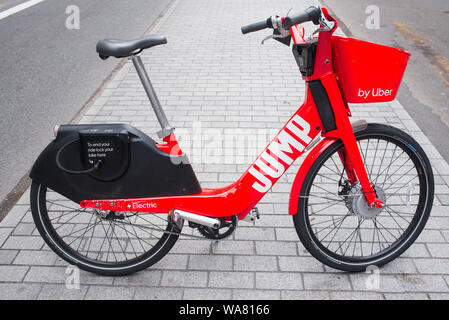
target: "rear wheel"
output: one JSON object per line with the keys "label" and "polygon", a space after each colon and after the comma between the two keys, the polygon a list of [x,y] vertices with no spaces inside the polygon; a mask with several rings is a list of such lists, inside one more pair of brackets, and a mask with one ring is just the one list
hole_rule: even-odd
{"label": "rear wheel", "polygon": [[33,182],[31,189],[31,205],[33,218],[40,233],[52,250],[69,263],[75,265],[84,270],[103,275],[115,276],[133,273],[148,267],[160,260],[173,246],[177,240],[180,230],[167,221],[167,214],[104,211],[82,208],[77,204],[40,184]]}
{"label": "rear wheel", "polygon": [[369,208],[358,182],[351,183],[340,157],[345,153],[342,141],[335,142],[319,156],[308,173],[301,189],[298,212],[293,218],[299,238],[311,254],[325,264],[334,268],[346,271],[364,271],[370,265],[380,266],[394,259],[404,252],[415,240],[423,229],[432,208],[434,189],[433,173],[429,161],[424,152],[417,142],[403,131],[389,126],[377,124],[369,124],[367,128],[355,134],[371,183],[374,187],[377,197],[386,204],[382,209]]}

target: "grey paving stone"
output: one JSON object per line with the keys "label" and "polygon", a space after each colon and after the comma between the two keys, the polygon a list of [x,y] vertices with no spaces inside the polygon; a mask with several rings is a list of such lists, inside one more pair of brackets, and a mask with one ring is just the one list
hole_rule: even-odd
{"label": "grey paving stone", "polygon": [[445,183],[449,186],[449,175],[441,175],[440,177],[443,179]]}
{"label": "grey paving stone", "polygon": [[26,212],[21,221],[23,223],[34,223],[33,216],[32,218],[31,208],[30,210]]}
{"label": "grey paving stone", "polygon": [[134,299],[137,300],[178,300],[182,299],[184,288],[174,288],[152,287],[137,287],[135,293]]}
{"label": "grey paving stone", "polygon": [[234,240],[236,241],[222,241],[212,242],[212,247],[213,253],[218,254],[254,254],[254,242],[252,241],[240,241]]}
{"label": "grey paving stone", "polygon": [[445,194],[438,194],[437,197],[440,201],[442,205],[447,206],[449,206],[449,195]]}
{"label": "grey paving stone", "polygon": [[33,284],[11,283],[0,283],[0,300],[33,300],[37,298],[42,288],[42,284]]}
{"label": "grey paving stone", "polygon": [[256,250],[257,254],[262,255],[297,255],[297,247],[295,242],[270,241],[256,241]]}
{"label": "grey paving stone", "polygon": [[368,292],[346,291],[331,291],[330,294],[330,299],[333,300],[384,300],[384,298],[382,294],[374,292]]}
{"label": "grey paving stone", "polygon": [[382,274],[412,274],[417,272],[413,259],[404,258],[400,257],[383,266],[380,270],[381,275]]}
{"label": "grey paving stone", "polygon": [[233,259],[232,256],[220,255],[190,255],[189,260],[188,269],[199,270],[232,270]]}
{"label": "grey paving stone", "polygon": [[443,235],[447,243],[448,241],[449,243],[449,230],[441,230],[441,232]]}
{"label": "grey paving stone", "polygon": [[[67,268],[61,267],[56,267],[36,266],[32,266],[25,277],[24,282],[47,283],[65,283],[67,276],[65,272]],[[26,267],[21,267],[24,268]]]}
{"label": "grey paving stone", "polygon": [[320,272],[324,271],[323,264],[314,258],[310,257],[278,257],[279,261],[280,271],[289,271],[310,272]]}
{"label": "grey paving stone", "polygon": [[237,240],[275,240],[275,229],[273,228],[247,227],[244,227],[240,226],[244,223],[241,223],[236,231],[233,237]]}
{"label": "grey paving stone", "polygon": [[447,185],[443,184],[435,184],[435,193],[438,194],[449,194],[449,187]]}
{"label": "grey paving stone", "polygon": [[281,296],[280,291],[276,290],[252,290],[234,289],[233,292],[233,299],[236,300],[280,300]]}
{"label": "grey paving stone", "polygon": [[1,266],[0,267],[0,282],[21,282],[25,276],[30,267],[26,266],[17,266],[3,265]]}
{"label": "grey paving stone", "polygon": [[[81,285],[109,285],[113,283],[114,278],[110,277],[102,276],[82,270],[79,270],[80,282]],[[64,267],[65,272],[67,272],[65,268]]]}
{"label": "grey paving stone", "polygon": [[210,272],[209,277],[209,281],[208,286],[215,288],[254,288],[254,272]]}
{"label": "grey paving stone", "polygon": [[17,250],[0,250],[0,264],[2,265],[11,264],[17,255],[19,251]]}
{"label": "grey paving stone", "polygon": [[0,227],[4,228],[5,227],[16,227],[29,209],[29,205],[15,205],[9,212],[6,216],[0,223]]}
{"label": "grey paving stone", "polygon": [[18,199],[17,204],[21,204],[28,205],[30,200],[30,188],[28,188],[23,194],[19,200]]}
{"label": "grey paving stone", "polygon": [[268,227],[291,227],[293,226],[293,222],[291,217],[290,216],[282,215],[265,215],[264,214],[263,219],[258,220],[256,223],[257,226]]}
{"label": "grey paving stone", "polygon": [[204,271],[178,271],[170,270],[168,271],[164,271],[162,277],[161,285],[169,287],[207,287],[208,274]]}
{"label": "grey paving stone", "polygon": [[13,230],[13,228],[0,228],[0,246],[3,245],[6,240],[9,236],[10,234]]}
{"label": "grey paving stone", "polygon": [[42,238],[37,236],[10,236],[5,242],[2,247],[4,249],[25,249],[36,250],[42,248],[44,242]]}
{"label": "grey paving stone", "polygon": [[52,251],[43,251],[25,250],[21,250],[18,254],[14,261],[14,264],[21,265],[40,265],[42,266],[55,265],[57,258],[56,254]]}
{"label": "grey paving stone", "polygon": [[443,276],[431,275],[425,275],[421,276],[417,275],[408,275],[402,283],[407,291],[412,292],[449,292],[449,288],[446,283],[442,281]]}
{"label": "grey paving stone", "polygon": [[159,269],[163,270],[170,269],[185,269],[187,268],[188,256],[187,254],[181,255],[173,254],[169,254],[165,256],[161,259],[161,260],[152,266],[151,265],[151,269]]}
{"label": "grey paving stone", "polygon": [[426,224],[426,228],[429,229],[434,229],[438,230],[445,229],[445,230],[449,229],[449,217],[431,217]]}
{"label": "grey paving stone", "polygon": [[276,228],[276,240],[283,241],[298,241],[299,239],[295,229],[291,227],[292,228]]}
{"label": "grey paving stone", "polygon": [[115,277],[113,284],[121,286],[157,286],[160,284],[162,276],[162,271],[157,270],[153,270],[147,269],[149,270],[144,270],[127,276],[119,277]]}
{"label": "grey paving stone", "polygon": [[44,285],[37,299],[40,300],[82,300],[85,296],[88,289],[88,286],[80,286],[79,289],[68,289],[65,284],[58,285],[48,284]]}
{"label": "grey paving stone", "polygon": [[430,293],[428,294],[431,300],[449,300],[449,294],[447,293]]}
{"label": "grey paving stone", "polygon": [[276,257],[268,256],[234,256],[234,270],[239,271],[278,271],[278,265]]}
{"label": "grey paving stone", "polygon": [[211,245],[211,241],[205,240],[194,240],[180,239],[182,240],[178,240],[174,247],[172,248],[170,252],[173,253],[179,253],[186,254],[184,253],[199,254],[209,254],[212,252]]}
{"label": "grey paving stone", "polygon": [[320,290],[351,290],[351,286],[348,275],[344,274],[315,273],[304,273],[303,275],[304,279],[304,283],[305,289]]}
{"label": "grey paving stone", "polygon": [[36,228],[34,223],[19,223],[12,233],[14,235],[32,235],[33,232],[35,228]]}
{"label": "grey paving stone", "polygon": [[440,232],[440,230],[424,230],[420,235],[417,240],[417,242],[426,243],[430,243],[439,242],[437,243],[445,242],[445,240]]}
{"label": "grey paving stone", "polygon": [[445,217],[449,216],[449,206],[433,206],[432,209],[431,214],[432,218],[434,216]]}
{"label": "grey paving stone", "polygon": [[330,298],[329,292],[325,290],[314,291],[304,290],[297,291],[289,290],[282,290],[281,293],[281,299],[284,300],[329,300]]}
{"label": "grey paving stone", "polygon": [[427,246],[432,256],[432,257],[443,258],[449,258],[449,247],[447,243],[442,244],[428,243]]}
{"label": "grey paving stone", "polygon": [[283,290],[281,289],[288,290],[300,290],[304,288],[302,280],[302,273],[291,273],[269,272],[256,272],[256,289],[276,289]]}
{"label": "grey paving stone", "polygon": [[386,293],[385,295],[384,293],[385,299],[390,300],[429,300],[429,298],[427,294],[423,293],[407,293],[403,294],[393,293]]}
{"label": "grey paving stone", "polygon": [[[68,269],[65,267],[32,266],[23,281],[28,282],[55,283],[53,284],[65,283],[73,278],[74,274],[72,269]],[[78,270],[79,276],[80,285],[112,285],[114,278],[110,277],[104,277],[91,273],[82,270]]]}
{"label": "grey paving stone", "polygon": [[402,257],[419,258],[431,257],[430,256],[430,254],[425,244],[419,243],[415,243],[405,251],[402,255]]}
{"label": "grey paving stone", "polygon": [[124,287],[116,286],[112,287],[108,286],[90,286],[86,294],[85,299],[88,300],[129,300],[133,298],[135,291],[135,287]]}
{"label": "grey paving stone", "polygon": [[[447,292],[449,289],[444,281],[442,276],[424,275],[407,275],[397,275],[393,276],[387,275],[381,275],[379,280],[380,288],[376,291],[383,292],[389,292],[393,293],[398,292]],[[369,275],[363,274],[356,275],[351,275],[351,281],[355,290],[360,290],[369,291],[370,288],[367,283]]]}
{"label": "grey paving stone", "polygon": [[230,300],[232,295],[232,291],[229,289],[206,289],[190,288],[186,288],[184,291],[183,299],[188,300]]}
{"label": "grey paving stone", "polygon": [[378,278],[374,277],[374,274],[370,273],[360,273],[356,274],[351,274],[350,277],[352,285],[354,290],[361,291],[387,292],[406,292],[400,281],[404,281],[403,276],[397,276],[385,275],[379,274]]}
{"label": "grey paving stone", "polygon": [[419,273],[428,274],[449,274],[449,260],[445,259],[415,259],[414,262],[417,268]]}

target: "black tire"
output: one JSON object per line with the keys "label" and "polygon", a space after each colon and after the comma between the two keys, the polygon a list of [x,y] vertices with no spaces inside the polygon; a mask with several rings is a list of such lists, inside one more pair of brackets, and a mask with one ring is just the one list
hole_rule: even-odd
{"label": "black tire", "polygon": [[[425,153],[416,141],[406,133],[394,127],[378,124],[369,124],[365,129],[355,133],[371,182],[378,194],[384,193],[386,206],[378,211],[373,211],[359,201],[363,195],[357,192],[356,184],[349,185],[347,176],[339,157],[338,150],[344,151],[342,141],[337,141],[327,148],[316,160],[307,175],[301,188],[298,212],[293,218],[297,233],[304,246],[312,255],[323,263],[335,269],[352,272],[365,271],[368,266],[381,266],[391,261],[403,253],[416,239],[423,229],[429,217],[433,202],[434,190],[434,180],[431,165]],[[419,194],[413,194],[417,183],[419,183]],[[378,153],[379,145],[384,145],[384,150]],[[389,165],[384,169],[384,163]],[[373,175],[377,170],[377,176]],[[353,225],[352,229],[348,224]]]}
{"label": "black tire", "polygon": [[[121,276],[133,273],[149,267],[165,256],[177,241],[179,231],[165,219],[165,222],[161,220],[162,215],[148,214],[144,219],[137,214],[124,213],[120,215],[123,219],[113,219],[103,218],[97,214],[95,210],[83,209],[77,204],[49,190],[43,185],[33,182],[30,195],[32,215],[38,230],[47,244],[56,254],[69,263],[89,272],[109,276]],[[158,218],[157,223],[151,222],[150,227],[141,221]],[[80,226],[85,226],[85,229],[80,229]],[[106,248],[102,249],[106,242]],[[152,234],[156,231],[156,235]]]}

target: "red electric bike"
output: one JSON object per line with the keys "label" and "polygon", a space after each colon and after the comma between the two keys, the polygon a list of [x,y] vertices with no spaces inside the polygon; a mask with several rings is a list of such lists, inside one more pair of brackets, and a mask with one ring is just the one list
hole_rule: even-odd
{"label": "red electric bike", "polygon": [[[323,8],[311,7],[304,12],[284,17],[273,16],[263,21],[242,27],[243,34],[269,28],[274,30],[272,38],[288,46],[293,40],[293,53],[306,84],[306,98],[304,102],[254,162],[237,181],[225,187],[214,189],[201,188],[187,157],[181,150],[138,54],[144,49],[167,42],[164,37],[154,35],[133,41],[103,40],[96,45],[101,59],[131,57],[162,128],[158,134],[163,142],[157,143],[139,130],[125,124],[62,125],[54,128],[55,138],[38,158],[30,174],[32,179],[31,202],[33,218],[40,233],[52,250],[65,260],[85,270],[104,275],[125,275],[153,265],[169,252],[180,235],[218,240],[230,236],[241,219],[253,221],[260,216],[255,206],[300,155],[309,152],[300,167],[292,186],[289,207],[299,239],[312,255],[328,266],[345,271],[363,271],[370,265],[381,266],[402,254],[415,240],[423,229],[431,211],[434,192],[433,173],[428,159],[419,144],[405,132],[390,126],[359,121],[351,124],[349,103],[389,102],[395,97],[409,57],[407,51],[334,35],[338,22]],[[305,40],[302,24],[310,20],[320,28]],[[182,233],[185,221],[196,232]]]}

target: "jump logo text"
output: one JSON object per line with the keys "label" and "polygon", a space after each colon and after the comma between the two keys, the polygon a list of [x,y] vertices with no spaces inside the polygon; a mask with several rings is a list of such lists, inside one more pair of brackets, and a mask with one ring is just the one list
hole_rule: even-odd
{"label": "jump logo text", "polygon": [[309,136],[310,128],[310,124],[296,114],[288,123],[285,127],[271,143],[250,168],[249,173],[255,177],[257,181],[251,186],[260,193],[266,193],[272,186],[273,182],[270,178],[275,179],[274,181],[281,177],[286,168],[283,163],[289,167],[297,157],[293,156],[295,150],[302,152],[311,141],[313,139]]}

